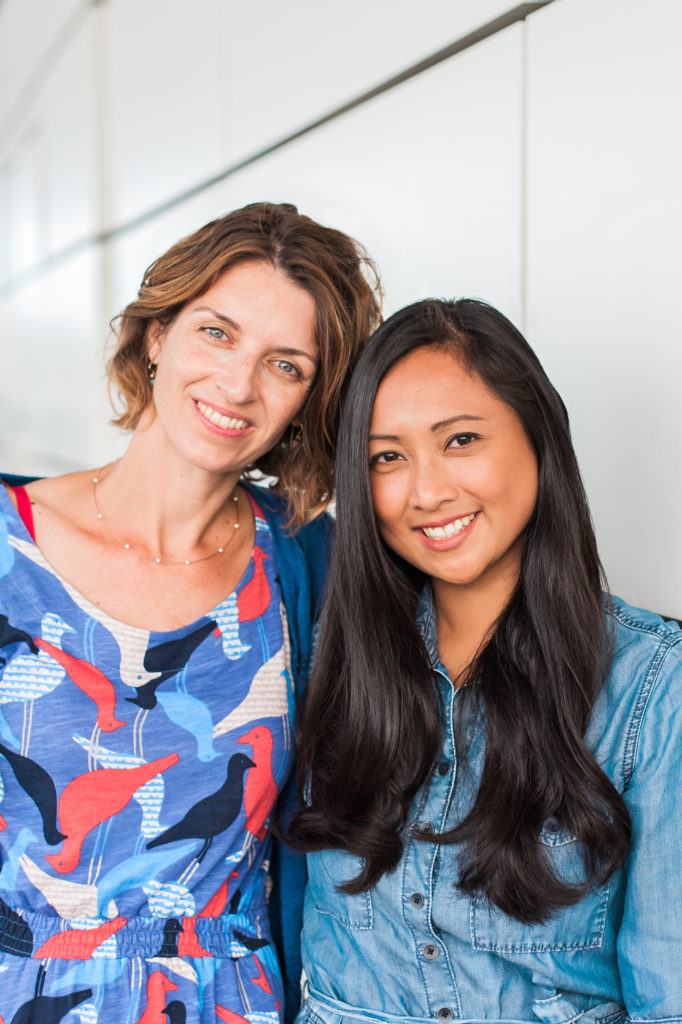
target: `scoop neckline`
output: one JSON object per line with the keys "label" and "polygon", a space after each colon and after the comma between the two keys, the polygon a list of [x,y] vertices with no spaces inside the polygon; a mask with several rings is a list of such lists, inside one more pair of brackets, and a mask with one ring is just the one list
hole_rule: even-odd
{"label": "scoop neckline", "polygon": [[[2,503],[7,503],[13,520],[17,525],[21,540],[35,550],[38,558],[30,560],[45,570],[62,586],[67,595],[82,612],[108,629],[107,622],[123,631],[142,633],[162,637],[170,637],[178,633],[183,633],[195,627],[204,620],[215,618],[215,613],[219,611],[237,590],[242,583],[253,561],[255,542],[251,550],[250,556],[244,571],[231,591],[218,603],[209,610],[188,623],[170,630],[158,630],[141,626],[136,626],[116,618],[97,606],[63,576],[48,560],[37,543],[31,536],[25,524],[7,491],[7,487],[14,486],[5,482],[4,477],[0,476],[0,513],[6,511]],[[6,578],[38,614],[43,614],[46,609],[41,608],[17,586],[10,572]],[[244,488],[254,516],[258,515],[255,500],[247,488]],[[18,550],[11,545],[15,552]]]}

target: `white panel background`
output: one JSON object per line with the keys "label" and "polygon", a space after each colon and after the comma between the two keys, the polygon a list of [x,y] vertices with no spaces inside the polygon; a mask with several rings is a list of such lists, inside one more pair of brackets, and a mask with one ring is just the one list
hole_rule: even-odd
{"label": "white panel background", "polygon": [[618,0],[561,0],[534,16],[528,27],[528,334],[567,403],[610,586],[631,600],[682,617],[682,338],[679,309],[682,262],[682,63],[678,55],[682,29],[682,5],[657,1],[646,5]]}
{"label": "white panel background", "polygon": [[186,191],[513,7],[509,0],[348,0],[344,5],[266,0],[195,0],[190,9],[174,0],[51,0],[2,0],[0,18],[0,466],[8,471],[49,472],[106,461],[124,442],[108,427],[102,357],[108,319],[134,295],[146,264],[181,235],[232,207],[262,198],[295,201],[304,212],[354,233],[365,243],[381,268],[388,312],[424,294],[483,296],[524,327],[568,403],[610,581],[628,599],[682,617],[682,546],[679,541],[682,334],[673,307],[680,275],[682,145],[679,115],[682,79],[676,44],[682,28],[679,0],[557,0],[538,13],[227,177],[224,181],[102,246],[94,237]]}

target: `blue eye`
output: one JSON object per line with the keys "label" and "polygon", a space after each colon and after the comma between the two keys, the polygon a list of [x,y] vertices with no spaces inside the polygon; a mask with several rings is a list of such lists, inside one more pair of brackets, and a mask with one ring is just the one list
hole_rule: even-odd
{"label": "blue eye", "polygon": [[296,365],[287,360],[282,359],[275,362],[277,366],[285,375],[297,378],[302,377],[301,372]]}
{"label": "blue eye", "polygon": [[224,340],[226,337],[225,331],[223,329],[211,326],[203,327],[203,331],[209,335],[212,339],[217,340]]}

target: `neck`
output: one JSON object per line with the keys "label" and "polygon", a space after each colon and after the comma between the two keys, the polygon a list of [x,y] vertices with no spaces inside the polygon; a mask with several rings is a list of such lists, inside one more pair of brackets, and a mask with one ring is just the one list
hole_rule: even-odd
{"label": "neck", "polygon": [[501,573],[491,580],[484,579],[468,586],[456,586],[440,580],[432,581],[438,628],[439,654],[456,686],[466,679],[471,664],[489,639],[500,616],[508,605],[518,580],[518,566]]}
{"label": "neck", "polygon": [[165,561],[181,561],[200,557],[227,541],[234,527],[235,509],[233,498],[240,472],[215,473],[190,465],[165,447],[160,449],[144,431],[135,432],[125,455],[99,472],[96,497],[104,522],[111,531],[150,557],[157,555]]}

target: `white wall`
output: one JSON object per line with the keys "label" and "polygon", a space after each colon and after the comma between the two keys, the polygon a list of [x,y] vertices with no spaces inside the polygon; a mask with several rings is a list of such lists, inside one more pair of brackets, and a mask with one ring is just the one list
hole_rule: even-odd
{"label": "white wall", "polygon": [[[682,146],[679,119],[682,69],[674,48],[682,27],[679,0],[561,0],[280,148],[133,229],[130,221],[248,158],[515,6],[511,0],[348,0],[342,5],[296,0],[285,5],[269,0],[194,0],[190,10],[175,0],[2,0],[0,18],[0,464],[7,471],[49,472],[107,461],[124,443],[109,427],[101,358],[109,318],[134,295],[146,264],[180,236],[227,209],[258,199],[292,200],[306,213],[354,233],[368,246],[383,272],[387,313],[422,295],[477,295],[495,303],[525,329],[567,401],[610,581],[628,598],[682,618],[682,550],[675,516],[682,496],[680,406],[676,394],[682,368],[681,330],[672,309],[680,267]],[[104,245],[94,238],[111,230],[125,229]]]}

